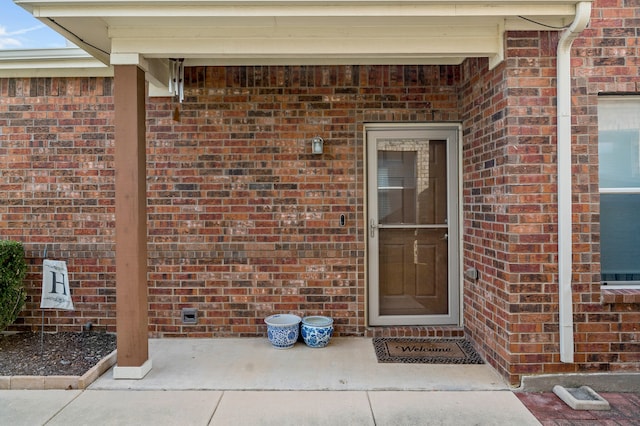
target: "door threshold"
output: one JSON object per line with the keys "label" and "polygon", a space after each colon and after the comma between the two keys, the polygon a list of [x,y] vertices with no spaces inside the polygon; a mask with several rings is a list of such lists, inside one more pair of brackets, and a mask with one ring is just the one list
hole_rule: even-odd
{"label": "door threshold", "polygon": [[365,328],[365,337],[406,337],[410,338],[427,337],[457,338],[461,338],[465,337],[465,332],[463,327],[454,325],[448,326],[437,325],[437,326],[392,326],[370,326]]}

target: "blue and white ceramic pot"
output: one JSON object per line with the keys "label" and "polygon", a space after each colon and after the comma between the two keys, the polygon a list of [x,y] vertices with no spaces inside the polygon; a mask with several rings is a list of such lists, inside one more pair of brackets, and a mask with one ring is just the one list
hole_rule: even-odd
{"label": "blue and white ceramic pot", "polygon": [[299,316],[291,314],[276,314],[268,317],[264,320],[267,325],[268,338],[274,348],[281,349],[292,348],[298,339],[301,319]]}
{"label": "blue and white ceramic pot", "polygon": [[310,316],[302,318],[301,332],[303,339],[307,346],[314,348],[322,348],[328,345],[334,330],[332,318],[324,316]]}

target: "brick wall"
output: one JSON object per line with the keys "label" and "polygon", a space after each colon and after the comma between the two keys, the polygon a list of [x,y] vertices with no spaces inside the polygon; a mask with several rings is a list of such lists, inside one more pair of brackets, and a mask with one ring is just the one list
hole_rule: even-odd
{"label": "brick wall", "polygon": [[465,280],[465,328],[488,360],[515,384],[526,374],[596,371],[638,370],[640,366],[640,293],[632,291],[602,291],[599,284],[599,215],[597,137],[597,95],[602,92],[640,92],[636,30],[639,22],[640,9],[621,1],[595,1],[591,25],[573,45],[572,106],[573,271],[575,364],[560,363],[558,325],[556,156],[555,61],[558,33],[528,32],[510,33],[506,41],[507,60],[490,72],[483,61],[467,60],[463,66],[462,99],[464,124],[463,196],[464,200],[464,268],[475,267],[481,272],[478,282]]}
{"label": "brick wall", "polygon": [[[148,103],[148,171],[150,332],[155,336],[252,336],[264,334],[263,317],[275,312],[295,312],[302,315],[323,314],[334,316],[338,335],[426,335],[424,327],[398,327],[378,331],[365,329],[363,206],[363,122],[407,122],[458,121],[458,66],[346,66],[342,67],[271,67],[187,68],[185,102],[180,105],[167,98],[151,98]],[[113,266],[113,145],[111,79],[3,79],[2,83],[3,140],[8,142],[3,160],[16,178],[3,190],[2,212],[5,235],[24,242],[32,267],[28,278],[29,302],[18,328],[36,327],[40,322],[39,300],[41,255],[46,247],[51,258],[67,259],[77,313],[47,312],[44,319],[51,330],[78,327],[88,321],[114,331]],[[198,325],[182,325],[179,313],[185,306],[198,308]],[[325,155],[311,155],[309,141],[316,134],[325,138]],[[429,334],[461,334],[461,330],[434,329]],[[345,214],[346,226],[339,227],[339,217]],[[181,120],[173,120],[177,106]]]}
{"label": "brick wall", "polygon": [[103,329],[115,330],[114,243],[113,126],[112,80],[101,78],[46,78],[24,79],[0,79],[0,169],[3,177],[0,183],[0,230],[2,238],[23,241],[29,265],[27,280],[28,294],[27,305],[16,325],[18,329],[39,329],[42,322],[40,303],[42,260],[46,249],[48,258],[67,260],[76,312],[48,310],[44,315],[45,330],[52,331],[64,326],[78,331],[83,323],[90,322]]}
{"label": "brick wall", "polygon": [[476,267],[480,272],[480,280],[465,282],[466,327],[490,362],[516,383],[520,374],[539,373],[551,364],[558,361],[557,234],[555,91],[555,48],[558,33],[540,32],[510,33],[506,43],[506,60],[494,70],[488,71],[485,62],[467,61],[465,68],[469,82],[465,87],[463,105],[470,105],[465,121],[464,162],[464,251],[465,267]]}
{"label": "brick wall", "polygon": [[[365,318],[362,133],[364,122],[403,122],[457,120],[457,67],[366,66],[303,67],[269,67],[187,68],[185,102],[179,106],[166,99],[151,99],[149,107],[149,141],[150,321],[154,336],[252,336],[264,334],[263,318],[275,312],[293,312],[302,315],[320,314],[333,316],[339,335],[365,335]],[[196,307],[200,314],[198,326],[182,326],[178,315],[183,307]],[[316,135],[324,138],[325,154],[311,155],[310,139]],[[407,334],[425,332],[409,327],[396,332]],[[180,110],[180,122],[173,121],[174,107]],[[340,215],[345,215],[347,225],[339,227]]]}
{"label": "brick wall", "polygon": [[640,53],[637,36],[640,25],[640,4],[636,1],[614,0],[596,0],[589,29],[574,45],[576,72],[576,85],[574,89],[575,133],[575,171],[574,187],[580,193],[574,198],[579,205],[574,208],[575,227],[584,231],[578,240],[574,239],[574,249],[579,251],[574,272],[578,285],[573,288],[578,292],[575,298],[580,302],[575,308],[577,365],[577,371],[609,371],[640,370],[640,290],[614,291],[601,289],[599,285],[599,206],[597,164],[597,146],[589,136],[597,133],[597,105],[599,93],[628,93],[640,96]]}
{"label": "brick wall", "polygon": [[467,60],[463,65],[463,84],[461,90],[463,110],[463,160],[462,164],[463,206],[463,269],[475,268],[479,271],[480,279],[476,281],[465,278],[463,290],[465,329],[485,358],[495,367],[507,372],[509,367],[509,338],[507,330],[508,309],[505,301],[510,279],[506,266],[510,260],[508,227],[511,219],[508,213],[508,209],[514,198],[509,192],[507,153],[508,134],[507,129],[508,114],[507,103],[509,89],[505,83],[506,67],[503,63],[493,71],[488,71],[488,60]]}

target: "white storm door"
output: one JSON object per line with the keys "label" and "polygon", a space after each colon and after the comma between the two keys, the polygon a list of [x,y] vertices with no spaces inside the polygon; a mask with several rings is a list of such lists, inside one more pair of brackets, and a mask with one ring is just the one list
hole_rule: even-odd
{"label": "white storm door", "polygon": [[458,241],[459,229],[458,206],[458,127],[405,127],[370,128],[366,132],[367,163],[368,239],[369,325],[459,325],[460,298]]}

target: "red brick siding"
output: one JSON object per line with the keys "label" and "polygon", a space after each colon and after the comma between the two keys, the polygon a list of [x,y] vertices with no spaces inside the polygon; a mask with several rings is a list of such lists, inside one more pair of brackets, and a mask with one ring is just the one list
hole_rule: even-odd
{"label": "red brick siding", "polygon": [[505,73],[506,65],[502,64],[494,70],[488,71],[488,60],[467,60],[463,65],[463,84],[461,88],[463,115],[463,159],[462,163],[463,199],[463,269],[477,267],[481,278],[476,281],[465,279],[463,288],[465,329],[485,358],[495,367],[505,371],[509,369],[507,323],[507,295],[510,279],[506,264],[510,260],[508,226],[511,219],[508,209],[514,198],[509,192],[508,159],[508,142],[507,124],[512,118],[507,116],[507,105],[509,90],[505,83]]}
{"label": "red brick siding", "polygon": [[574,272],[578,285],[574,287],[577,293],[574,299],[580,302],[576,307],[576,346],[578,371],[609,371],[640,370],[640,289],[621,299],[606,300],[599,287],[599,236],[598,232],[599,208],[597,165],[597,144],[587,136],[597,134],[597,113],[598,93],[632,93],[640,96],[640,73],[638,35],[640,24],[640,5],[637,1],[611,0],[596,0],[589,29],[574,44],[576,85],[574,89],[575,133],[576,178],[573,182],[579,193],[577,200],[580,204],[578,209],[574,208],[574,217],[583,234],[573,245],[581,249]]}
{"label": "red brick siding", "polygon": [[[269,67],[187,68],[185,102],[178,106],[163,98],[149,101],[149,146],[150,320],[154,336],[254,336],[264,334],[263,318],[275,312],[331,315],[335,320],[338,335],[364,335],[365,327],[362,130],[365,122],[408,122],[458,119],[457,67],[376,66],[302,67]],[[182,326],[178,314],[183,307],[197,307],[201,315],[198,326]],[[325,139],[325,154],[317,156],[310,153],[310,139],[317,134]],[[409,327],[387,332],[423,335],[425,330]],[[181,122],[172,121],[176,105],[180,111]],[[339,227],[339,217],[344,213],[347,226]]]}
{"label": "red brick siding", "polygon": [[27,304],[17,324],[18,329],[39,329],[42,322],[40,299],[42,258],[46,249],[49,258],[67,260],[76,312],[49,310],[44,313],[45,330],[52,331],[66,326],[78,331],[79,326],[89,321],[104,329],[115,330],[115,304],[113,252],[114,247],[113,122],[112,80],[101,78],[77,78],[65,79],[51,78],[19,79],[0,79],[0,167],[2,174],[0,185],[0,225],[2,238],[23,241],[30,266],[26,284],[29,290]]}
{"label": "red brick siding", "polygon": [[599,215],[597,137],[597,95],[601,92],[639,92],[637,29],[639,25],[640,7],[632,7],[621,1],[595,1],[591,25],[574,44],[572,90],[573,264],[575,364],[560,363],[558,325],[556,168],[555,105],[555,50],[558,34],[554,32],[510,33],[507,39],[506,61],[491,72],[486,67],[486,62],[470,60],[463,65],[464,153],[463,167],[464,227],[464,265],[479,268],[481,278],[476,282],[465,280],[465,328],[488,360],[515,384],[523,374],[593,371],[639,370],[640,366],[640,307],[638,294],[621,296],[602,296],[599,284]]}
{"label": "red brick siding", "polygon": [[[451,66],[346,66],[342,67],[266,67],[188,68],[185,103],[178,105],[168,98],[153,98],[148,101],[149,327],[153,336],[251,336],[264,334],[263,317],[275,312],[332,315],[339,335],[461,335],[461,329],[403,327],[365,331],[365,307],[363,215],[363,122],[459,121],[457,87],[460,68]],[[46,312],[46,320],[52,328],[77,327],[87,321],[113,328],[113,182],[111,110],[111,79],[4,79],[2,108],[11,114],[2,138],[14,140],[5,161],[12,162],[19,152],[32,161],[13,166],[22,178],[6,191],[3,218],[20,213],[24,223],[4,222],[14,238],[24,242],[34,268],[29,278],[29,304],[24,316],[25,327],[39,325],[39,266],[45,246],[52,257],[69,260],[73,294],[84,298],[76,301],[77,313]],[[23,194],[32,175],[43,175],[47,194]],[[198,325],[182,326],[179,311],[185,306],[199,309]],[[22,122],[44,100],[53,113],[35,122]],[[310,155],[309,139],[317,134],[325,138],[325,155]],[[24,212],[8,200],[18,200],[37,205],[39,219],[36,224],[33,208]],[[55,142],[38,152],[44,135],[25,125],[40,126]],[[83,205],[63,212],[56,204]],[[346,216],[346,227],[338,227],[340,214]],[[180,123],[172,119],[177,105],[180,111]],[[45,154],[47,161],[41,164],[32,162]],[[70,182],[62,193],[59,182]],[[63,158],[58,145],[68,147]],[[66,122],[67,115],[82,121]]]}

